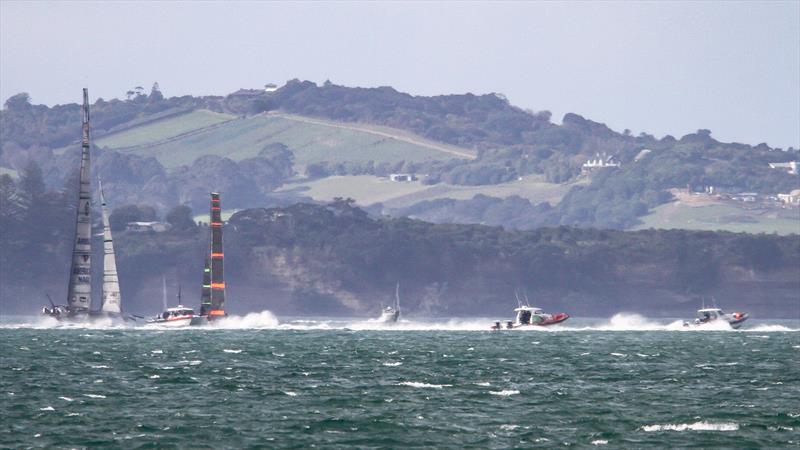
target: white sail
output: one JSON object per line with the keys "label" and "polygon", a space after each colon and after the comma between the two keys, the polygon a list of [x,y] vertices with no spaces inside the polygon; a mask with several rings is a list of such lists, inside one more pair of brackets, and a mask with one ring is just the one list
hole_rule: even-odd
{"label": "white sail", "polygon": [[163,310],[166,311],[168,307],[167,294],[166,282],[165,277],[166,276],[162,275],[162,298]]}
{"label": "white sail", "polygon": [[121,296],[112,237],[109,222],[106,202],[102,188],[102,184],[100,184],[100,190],[103,230],[104,248],[103,271],[103,279],[102,302],[101,310],[108,313],[121,313]]}
{"label": "white sail", "polygon": [[87,313],[90,307],[91,297],[91,198],[90,165],[89,118],[88,90],[83,88],[83,115],[82,138],[82,149],[79,179],[79,196],[77,208],[75,238],[70,273],[67,303],[70,315]]}

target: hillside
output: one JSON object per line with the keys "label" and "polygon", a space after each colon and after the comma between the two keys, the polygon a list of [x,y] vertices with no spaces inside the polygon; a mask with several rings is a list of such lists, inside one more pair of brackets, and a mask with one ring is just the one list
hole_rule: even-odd
{"label": "hillside", "polygon": [[[352,197],[375,212],[424,218],[436,222],[490,223],[510,227],[569,226],[629,229],[645,226],[693,227],[697,222],[661,216],[670,210],[673,189],[712,187],[729,193],[754,192],[765,199],[800,188],[800,176],[770,168],[770,164],[800,160],[800,150],[717,141],[706,128],[679,138],[617,131],[574,113],[565,114],[560,124],[553,122],[548,111],[532,112],[514,106],[502,94],[414,96],[387,87],[359,88],[292,80],[273,92],[243,89],[223,97],[165,97],[155,88],[148,96],[142,93],[126,100],[99,100],[91,107],[96,147],[97,174],[109,182],[109,198],[113,204],[142,203],[155,205],[162,213],[179,202],[202,208],[203,192],[214,189],[226,192],[237,208],[283,204],[298,200]],[[0,171],[20,174],[31,160],[41,166],[48,187],[64,187],[77,166],[80,108],[76,104],[51,106],[33,105],[25,93],[9,98],[0,114]],[[730,210],[706,208],[702,228],[784,232],[800,225],[800,215],[784,214],[785,220],[760,220],[775,214],[742,207],[742,223],[760,223],[756,226],[730,227]],[[382,178],[396,172],[416,173],[420,183],[403,186],[387,185]],[[583,174],[584,162],[601,158],[615,164]]]}

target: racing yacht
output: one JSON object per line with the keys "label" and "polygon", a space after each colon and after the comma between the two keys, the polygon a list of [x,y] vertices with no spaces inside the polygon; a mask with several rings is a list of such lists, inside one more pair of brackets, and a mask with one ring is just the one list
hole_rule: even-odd
{"label": "racing yacht", "polygon": [[88,89],[83,89],[82,149],[81,154],[75,228],[69,282],[67,292],[67,303],[63,305],[56,305],[48,294],[49,305],[42,308],[42,314],[59,320],[82,321],[100,318],[134,320],[135,316],[123,314],[119,280],[107,206],[101,181],[99,185],[101,204],[101,214],[103,229],[103,265],[102,288],[99,307],[95,309],[90,309],[92,302],[92,266],[91,262],[92,250],[92,196],[90,172],[90,116],[88,94]]}

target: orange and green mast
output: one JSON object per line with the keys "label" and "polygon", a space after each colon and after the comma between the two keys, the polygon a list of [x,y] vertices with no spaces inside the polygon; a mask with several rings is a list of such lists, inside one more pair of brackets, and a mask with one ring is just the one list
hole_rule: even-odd
{"label": "orange and green mast", "polygon": [[209,318],[214,318],[221,317],[226,315],[224,308],[225,298],[224,265],[224,259],[222,235],[222,231],[223,223],[221,217],[221,212],[220,193],[211,192],[211,209],[210,213],[211,239],[210,266],[210,306],[207,312]]}

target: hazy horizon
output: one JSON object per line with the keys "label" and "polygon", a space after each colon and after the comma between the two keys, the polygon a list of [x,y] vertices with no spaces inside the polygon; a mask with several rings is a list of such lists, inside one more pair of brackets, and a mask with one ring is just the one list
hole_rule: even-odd
{"label": "hazy horizon", "polygon": [[257,88],[271,82],[280,84],[292,78],[362,87],[388,86],[416,95],[503,93],[515,107],[552,111],[556,123],[569,111],[616,129],[679,137],[706,127],[717,140],[800,148],[800,2],[588,3],[328,3],[30,2],[4,1],[0,3],[0,95],[3,101],[18,92],[28,92],[36,104],[78,103],[82,86],[88,85],[93,98],[123,98],[127,90],[140,85],[147,90],[158,81],[165,96],[223,95],[241,88]]}

